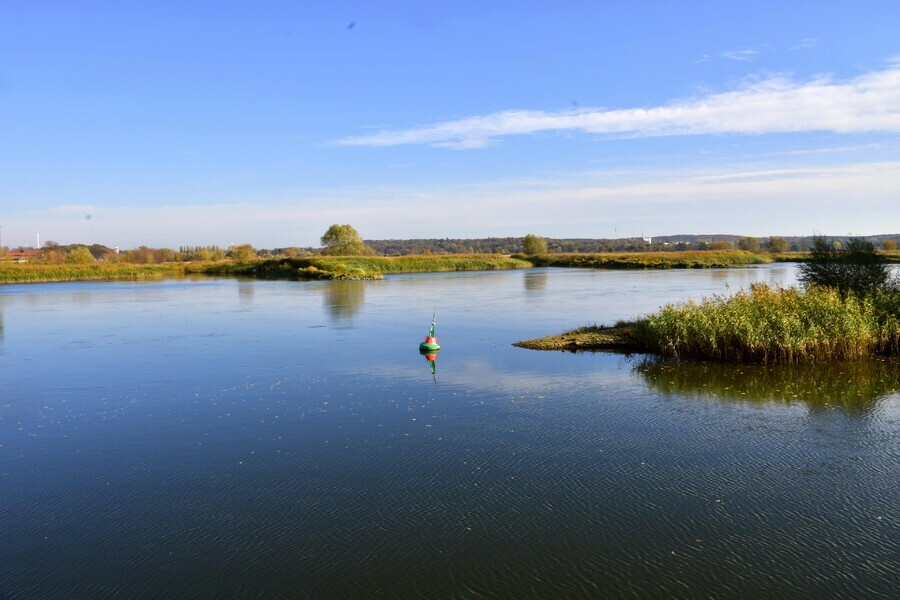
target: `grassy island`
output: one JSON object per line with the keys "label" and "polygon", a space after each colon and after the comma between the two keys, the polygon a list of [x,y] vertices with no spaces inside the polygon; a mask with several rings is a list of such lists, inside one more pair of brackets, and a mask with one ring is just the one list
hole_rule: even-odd
{"label": "grassy island", "polygon": [[531,263],[525,260],[499,255],[437,255],[426,256],[379,257],[375,256],[321,256],[265,260],[243,264],[223,263],[202,266],[191,271],[224,275],[243,275],[266,279],[347,279],[351,280],[382,279],[385,274],[517,269],[532,267]]}
{"label": "grassy island", "polygon": [[667,305],[654,314],[612,327],[585,327],[559,335],[520,342],[516,346],[534,349],[583,350],[619,350],[653,353],[670,357],[766,364],[795,364],[837,360],[858,359],[875,355],[900,355],[900,294],[891,290],[863,297],[814,286],[805,291],[795,288],[784,289],[756,283],[750,289],[731,296],[715,296],[701,301]]}

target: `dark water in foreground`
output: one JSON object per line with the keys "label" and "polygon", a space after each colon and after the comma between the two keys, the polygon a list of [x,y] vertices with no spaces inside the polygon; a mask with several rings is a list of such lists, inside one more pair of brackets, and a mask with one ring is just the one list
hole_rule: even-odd
{"label": "dark water in foreground", "polygon": [[[794,370],[661,364],[609,354],[539,353],[510,347],[510,343],[592,322],[607,323],[652,310],[661,303],[746,287],[753,281],[792,281],[789,267],[729,271],[609,272],[567,270],[403,276],[376,282],[297,283],[220,280],[3,286],[0,291],[0,598],[267,598],[896,597],[900,567],[900,368],[893,362]],[[437,305],[440,351],[434,377],[417,348]]]}

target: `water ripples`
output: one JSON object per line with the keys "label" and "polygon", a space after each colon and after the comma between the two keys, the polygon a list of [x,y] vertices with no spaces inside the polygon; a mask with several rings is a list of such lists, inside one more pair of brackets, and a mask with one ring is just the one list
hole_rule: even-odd
{"label": "water ripples", "polygon": [[[310,328],[311,322],[283,333],[259,311],[271,302],[278,315],[306,288],[262,285],[244,302],[243,325],[218,338],[200,337],[202,350],[219,344],[202,374],[197,359],[159,378],[130,368],[145,358],[152,369],[171,365],[191,331],[182,320],[153,332],[150,349],[162,348],[165,361],[144,357],[149,345],[118,348],[124,356],[110,362],[126,370],[88,370],[83,379],[48,386],[40,369],[10,374],[16,391],[0,404],[0,511],[5,540],[0,552],[0,598],[176,597],[327,598],[769,597],[773,596],[890,597],[896,593],[899,542],[900,404],[890,367],[875,367],[868,380],[833,386],[818,373],[779,379],[770,372],[691,373],[680,367],[646,374],[620,358],[606,355],[530,354],[510,347],[481,321],[470,329],[448,327],[435,382],[415,350],[419,329],[410,344],[391,332],[395,322],[367,324],[366,320],[399,310],[410,286],[476,297],[489,315],[494,295],[516,308],[517,289],[494,293],[465,276],[466,285],[445,290],[423,278],[397,289],[388,280],[367,288],[355,311],[330,316],[321,285],[295,303],[337,320],[336,327]],[[588,296],[600,274],[577,275],[579,293]],[[17,336],[8,307],[6,345]],[[559,291],[555,273],[548,275],[546,291]],[[526,308],[536,314],[541,300],[532,294]],[[522,330],[509,318],[499,331]],[[491,282],[522,282],[505,273]],[[253,349],[251,361],[240,359],[241,348]],[[347,346],[368,348],[364,355],[347,352]]]}

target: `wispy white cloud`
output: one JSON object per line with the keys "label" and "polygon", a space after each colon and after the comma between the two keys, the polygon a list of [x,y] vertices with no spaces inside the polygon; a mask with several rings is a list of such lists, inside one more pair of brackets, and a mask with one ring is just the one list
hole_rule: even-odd
{"label": "wispy white cloud", "polygon": [[816,47],[818,43],[816,39],[810,38],[804,38],[797,44],[788,48],[793,51],[796,50],[809,49]]}
{"label": "wispy white cloud", "polygon": [[724,232],[758,235],[804,234],[816,229],[830,235],[852,232],[863,234],[900,232],[895,190],[900,189],[900,161],[789,168],[723,169],[715,171],[601,171],[563,174],[555,178],[473,183],[453,186],[389,186],[377,188],[343,188],[276,201],[259,200],[252,203],[139,207],[65,206],[7,216],[3,224],[4,242],[11,246],[34,243],[34,231],[40,231],[42,240],[52,239],[61,243],[91,241],[124,247],[248,243],[264,247],[317,245],[319,237],[331,223],[352,223],[366,238],[476,237],[495,235],[522,235],[531,231],[554,237],[601,237],[630,234],[632,227],[649,235]]}
{"label": "wispy white cloud", "polygon": [[505,136],[571,131],[610,136],[668,136],[681,135],[786,133],[827,131],[842,134],[868,132],[900,132],[900,65],[892,64],[890,68],[870,72],[844,82],[837,82],[827,76],[800,82],[781,76],[750,82],[735,90],[678,100],[657,107],[610,110],[587,108],[554,112],[522,110],[510,110],[400,130],[384,130],[376,133],[337,140],[340,145],[385,146],[420,144],[459,149],[482,148]]}
{"label": "wispy white cloud", "polygon": [[758,50],[752,49],[741,49],[739,50],[733,50],[722,52],[721,57],[737,61],[747,61],[755,59],[760,53]]}

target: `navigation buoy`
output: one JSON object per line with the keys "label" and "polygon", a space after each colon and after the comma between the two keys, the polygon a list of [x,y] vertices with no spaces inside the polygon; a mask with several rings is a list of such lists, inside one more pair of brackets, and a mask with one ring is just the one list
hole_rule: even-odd
{"label": "navigation buoy", "polygon": [[[430,354],[432,354],[440,350],[440,346],[435,335],[435,318],[436,310],[433,316],[428,335],[419,347],[420,352]],[[433,360],[431,357],[429,360]]]}

